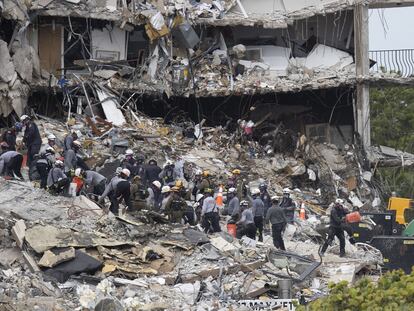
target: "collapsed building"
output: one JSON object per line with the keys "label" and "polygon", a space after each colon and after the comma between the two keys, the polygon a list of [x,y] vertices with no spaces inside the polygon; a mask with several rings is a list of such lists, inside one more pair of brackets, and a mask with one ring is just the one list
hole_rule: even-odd
{"label": "collapsed building", "polygon": [[[219,178],[238,166],[249,182],[267,181],[271,194],[280,193],[284,186],[294,189],[295,199],[304,204],[310,215],[325,216],[326,209],[335,197],[347,197],[349,206],[371,211],[384,206],[380,186],[375,183],[370,165],[414,165],[414,156],[384,147],[370,149],[369,102],[369,83],[401,81],[401,77],[386,73],[373,75],[369,72],[368,45],[368,6],[396,5],[394,1],[288,1],[210,0],[128,1],[40,0],[36,1],[2,0],[0,6],[2,15],[0,27],[0,110],[2,126],[10,125],[25,112],[34,112],[43,137],[52,132],[62,141],[69,127],[79,131],[90,166],[110,176],[127,146],[162,163],[167,159],[184,160],[189,177],[197,167],[207,169]],[[318,242],[322,235],[314,230],[320,219],[301,223],[288,240],[288,248],[300,254],[281,255],[271,249],[270,236],[266,237],[264,245],[253,245],[235,240],[227,235],[210,237],[195,230],[171,227],[162,216],[150,213],[139,214],[135,219],[107,216],[86,198],[57,199],[24,183],[1,182],[2,209],[17,219],[0,219],[4,234],[1,265],[11,268],[1,274],[1,281],[11,283],[4,292],[8,298],[29,298],[27,304],[47,304],[46,296],[63,302],[67,310],[80,307],[98,310],[101,296],[121,297],[112,286],[122,287],[122,305],[126,310],[191,309],[202,301],[206,311],[214,304],[227,311],[226,306],[240,307],[241,300],[273,292],[277,279],[294,277],[312,300],[327,292],[327,281],[343,279],[352,281],[363,271],[378,273],[382,254],[363,245],[352,247],[346,265],[333,251],[323,264],[318,258]],[[72,265],[77,260],[85,260],[86,252],[95,268],[74,271],[94,274],[80,276],[74,284],[60,264]],[[58,286],[37,274],[38,268],[63,275]],[[95,291],[80,283],[99,284]],[[316,284],[315,269],[319,267],[318,275],[323,285]],[[70,254],[51,253],[58,249]],[[44,261],[60,258],[52,264]],[[32,298],[40,292],[41,299]],[[313,284],[301,284],[304,279]]]}

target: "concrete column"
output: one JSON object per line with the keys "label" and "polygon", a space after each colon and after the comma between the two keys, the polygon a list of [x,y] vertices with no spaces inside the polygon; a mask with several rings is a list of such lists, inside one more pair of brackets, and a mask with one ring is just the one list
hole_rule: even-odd
{"label": "concrete column", "polygon": [[[356,73],[357,81],[369,75],[369,15],[368,6],[360,3],[355,5],[354,16],[354,30],[355,52]],[[357,88],[356,107],[353,108],[356,109],[356,121],[355,119],[356,129],[360,136],[364,148],[371,146],[370,125],[370,116],[369,93],[369,84],[362,82],[357,82]]]}

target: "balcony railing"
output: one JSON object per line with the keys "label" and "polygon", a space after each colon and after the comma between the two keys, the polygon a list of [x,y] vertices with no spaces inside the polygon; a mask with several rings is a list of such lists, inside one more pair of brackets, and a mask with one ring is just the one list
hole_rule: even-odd
{"label": "balcony railing", "polygon": [[399,74],[403,77],[407,77],[414,76],[414,49],[402,49],[398,50],[377,50],[369,51],[369,58],[377,63],[372,67],[371,66],[371,71],[376,72],[391,72]]}

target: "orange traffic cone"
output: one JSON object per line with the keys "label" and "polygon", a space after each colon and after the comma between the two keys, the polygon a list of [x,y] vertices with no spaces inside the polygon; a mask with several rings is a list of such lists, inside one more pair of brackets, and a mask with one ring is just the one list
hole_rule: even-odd
{"label": "orange traffic cone", "polygon": [[222,195],[223,189],[221,185],[219,188],[219,189],[216,199],[216,205],[219,207],[223,207],[223,193]]}
{"label": "orange traffic cone", "polygon": [[306,219],[306,215],[305,206],[303,202],[301,205],[299,216],[299,217],[301,220],[305,220]]}

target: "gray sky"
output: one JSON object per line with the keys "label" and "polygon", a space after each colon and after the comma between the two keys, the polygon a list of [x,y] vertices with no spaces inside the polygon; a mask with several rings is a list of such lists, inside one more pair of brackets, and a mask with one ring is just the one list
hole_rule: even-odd
{"label": "gray sky", "polygon": [[414,7],[404,7],[400,8],[395,8],[370,10],[369,26],[370,38],[369,49],[372,50],[397,49],[414,49]]}

